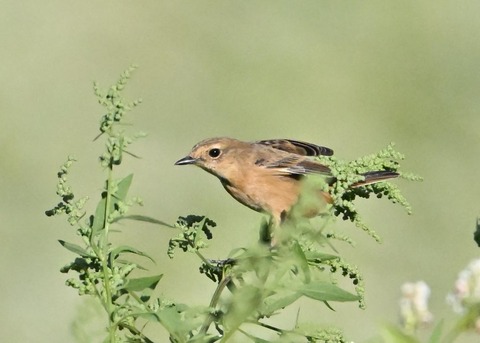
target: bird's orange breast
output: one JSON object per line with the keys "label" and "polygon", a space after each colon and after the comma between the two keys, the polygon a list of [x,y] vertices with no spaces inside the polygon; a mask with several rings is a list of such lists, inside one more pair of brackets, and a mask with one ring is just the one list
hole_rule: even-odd
{"label": "bird's orange breast", "polygon": [[288,212],[297,201],[300,191],[300,182],[292,177],[284,176],[274,175],[268,170],[258,168],[253,172],[246,171],[242,178],[236,178],[238,182],[232,183],[224,183],[225,188],[237,201],[254,210],[270,214],[279,220],[283,212]]}

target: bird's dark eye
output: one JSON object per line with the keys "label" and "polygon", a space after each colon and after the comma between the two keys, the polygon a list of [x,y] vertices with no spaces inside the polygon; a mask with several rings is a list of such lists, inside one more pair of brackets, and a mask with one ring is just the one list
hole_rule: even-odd
{"label": "bird's dark eye", "polygon": [[216,148],[210,149],[208,153],[210,157],[215,158],[219,156],[221,152],[220,149]]}

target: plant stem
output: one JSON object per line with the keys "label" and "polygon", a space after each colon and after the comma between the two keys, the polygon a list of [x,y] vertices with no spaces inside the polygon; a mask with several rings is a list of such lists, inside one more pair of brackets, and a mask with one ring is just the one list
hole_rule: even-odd
{"label": "plant stem", "polygon": [[[220,296],[227,284],[232,281],[232,276],[228,275],[220,281],[212,297],[211,301],[209,305],[210,311],[214,310],[220,298]],[[207,331],[214,319],[214,314],[210,313],[205,320],[200,330],[200,335],[204,335]]]}
{"label": "plant stem", "polygon": [[104,276],[103,280],[104,282],[106,311],[108,312],[108,329],[110,342],[115,343],[115,337],[116,325],[114,324],[114,320],[112,316],[113,312],[112,295],[110,284],[111,273],[108,264],[108,247],[109,221],[112,193],[113,171],[113,167],[111,164],[108,169],[107,186],[107,192],[105,206],[104,228],[102,238],[101,236],[100,253],[99,258],[101,259],[102,269]]}

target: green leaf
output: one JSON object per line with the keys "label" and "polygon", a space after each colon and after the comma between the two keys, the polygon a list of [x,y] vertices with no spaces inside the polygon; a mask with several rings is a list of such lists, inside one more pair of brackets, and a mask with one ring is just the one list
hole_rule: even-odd
{"label": "green leaf", "polygon": [[160,322],[160,319],[156,313],[148,312],[134,312],[133,315],[135,317],[141,317],[149,321],[158,322],[156,323]]}
{"label": "green leaf", "polygon": [[310,261],[314,262],[318,260],[321,262],[325,261],[338,259],[339,257],[335,255],[329,254],[313,251],[308,251],[306,252],[305,253],[305,257],[306,257],[308,261]]}
{"label": "green leaf", "polygon": [[330,283],[321,281],[314,281],[307,284],[302,285],[296,290],[301,293],[305,296],[316,300],[323,301],[337,301],[342,302],[351,301],[355,301],[359,300],[359,296],[355,295],[340,288]]}
{"label": "green leaf", "polygon": [[237,248],[232,249],[228,255],[228,258],[232,258],[233,259],[241,257],[247,250],[247,248],[241,247]]}
{"label": "green leaf", "polygon": [[141,291],[147,288],[148,288],[153,290],[163,276],[163,274],[159,274],[159,275],[152,276],[133,279],[129,279],[127,284],[124,287],[125,290],[130,291]]}
{"label": "green leaf", "polygon": [[71,243],[66,242],[62,240],[59,240],[59,243],[68,250],[77,254],[83,257],[91,257],[93,256],[89,253],[83,248],[78,245]]}
{"label": "green leaf", "polygon": [[480,217],[478,217],[477,220],[476,227],[476,231],[474,233],[474,241],[478,244],[476,245],[480,247]]}
{"label": "green leaf", "polygon": [[[199,327],[204,320],[206,314],[208,313],[206,309],[199,309],[189,308],[181,304],[180,304],[160,308],[157,312],[155,320],[160,322],[164,328],[168,331],[173,338],[175,342],[186,342],[186,337],[188,337],[194,329]],[[199,339],[199,340],[192,339],[187,341],[190,342],[214,342],[210,340]],[[205,336],[201,334],[202,338],[211,337],[210,335]],[[198,335],[194,338],[200,337]],[[150,319],[147,316],[146,319]],[[151,318],[152,321],[155,318]]]}
{"label": "green leaf", "polygon": [[162,325],[170,334],[175,340],[179,342],[185,340],[183,338],[188,331],[187,326],[184,320],[182,320],[182,314],[175,306],[168,307],[158,310],[156,313],[158,320]]}
{"label": "green leaf", "polygon": [[[92,235],[95,236],[104,229],[105,225],[106,203],[106,194],[105,190],[102,194],[102,197],[98,204],[96,208],[95,214],[91,225],[92,229]],[[113,196],[110,207],[108,210],[109,213],[112,212],[115,205],[118,201],[124,201],[127,194],[133,178],[133,173],[118,182],[117,190]],[[120,218],[115,221],[121,220]]]}
{"label": "green leaf", "polygon": [[301,247],[298,243],[299,242],[295,242],[292,248],[294,255],[296,258],[296,260],[299,264],[299,266],[303,272],[303,273],[305,277],[305,282],[308,283],[312,280],[311,279],[310,271],[307,259]]}
{"label": "green leaf", "polygon": [[153,262],[155,263],[155,262],[152,257],[151,257],[147,254],[137,249],[130,246],[124,245],[116,248],[111,251],[109,255],[109,261],[112,266],[113,262],[120,254],[125,253],[131,253],[148,258],[149,259]]}
{"label": "green leaf", "polygon": [[133,178],[133,174],[130,174],[124,178],[119,182],[118,183],[117,190],[114,195],[115,197],[116,198],[122,201],[125,201],[126,196],[130,187]]}
{"label": "green leaf", "polygon": [[261,338],[250,335],[248,335],[251,340],[253,340],[254,343],[271,343],[271,340],[265,340]]}
{"label": "green leaf", "polygon": [[134,220],[144,222],[153,223],[151,224],[156,224],[172,228],[176,228],[172,225],[164,222],[148,216],[140,215],[126,215],[128,216],[123,216],[119,217],[112,221],[113,222],[117,222],[124,219]]}
{"label": "green leaf", "polygon": [[102,194],[102,198],[97,205],[95,213],[91,227],[92,227],[92,235],[95,236],[101,231],[104,229],[105,225],[105,217],[106,203],[106,199],[105,194]]}
{"label": "green leaf", "polygon": [[261,305],[263,301],[262,296],[262,291],[257,287],[247,285],[237,289],[233,294],[231,301],[226,308],[223,323],[227,329],[223,339],[226,342],[245,321],[254,314]]}
{"label": "green leaf", "polygon": [[177,328],[181,322],[181,317],[180,312],[175,308],[177,307],[168,307],[158,311],[156,313],[158,317],[160,322],[166,327],[169,332],[175,332]]}
{"label": "green leaf", "polygon": [[383,336],[386,342],[391,343],[420,343],[420,341],[414,337],[406,334],[400,329],[392,325],[388,325],[390,326],[385,327]]}
{"label": "green leaf", "polygon": [[428,343],[439,343],[441,340],[441,336],[443,328],[444,321],[442,319],[434,328],[432,333],[428,341]]}
{"label": "green leaf", "polygon": [[266,299],[266,304],[262,310],[261,311],[262,315],[268,316],[272,315],[275,311],[282,309],[293,303],[300,298],[303,294],[299,292],[295,292],[279,298],[272,301],[273,296]]}
{"label": "green leaf", "polygon": [[[132,264],[132,262],[124,259],[116,259],[115,261],[117,264],[128,265]],[[137,269],[144,270],[144,271],[148,271],[148,269],[139,264],[135,263]]]}
{"label": "green leaf", "polygon": [[272,341],[268,340],[269,341],[256,337],[251,337],[253,338],[255,343],[269,343]]}

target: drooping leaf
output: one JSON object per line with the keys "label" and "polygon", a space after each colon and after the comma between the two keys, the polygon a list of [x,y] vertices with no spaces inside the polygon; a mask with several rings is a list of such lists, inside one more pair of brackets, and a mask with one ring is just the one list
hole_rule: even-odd
{"label": "drooping leaf", "polygon": [[134,220],[144,222],[161,225],[166,227],[175,228],[173,225],[167,223],[151,217],[142,215],[128,215],[126,216],[122,216],[115,219],[111,222],[117,222],[124,219]]}
{"label": "drooping leaf", "polygon": [[327,282],[319,281],[314,281],[307,284],[304,284],[298,287],[296,290],[305,296],[316,300],[323,301],[337,301],[342,302],[351,301],[355,301],[359,300],[359,296],[353,294],[342,289],[337,286]]}
{"label": "drooping leaf", "polygon": [[61,240],[59,240],[59,243],[68,250],[83,257],[91,257],[91,254],[90,254],[83,248],[78,245]]}
{"label": "drooping leaf", "polygon": [[141,291],[148,288],[153,290],[163,276],[163,274],[159,274],[159,275],[152,276],[133,279],[129,279],[128,283],[124,286],[124,289],[128,291]]}
{"label": "drooping leaf", "polygon": [[151,257],[147,254],[137,249],[130,246],[124,245],[116,248],[111,251],[109,255],[109,261],[111,265],[113,265],[114,259],[119,255],[123,253],[131,253],[148,258],[149,259],[153,262],[155,262],[152,257]]}
{"label": "drooping leaf", "polygon": [[331,310],[331,311],[335,311],[335,310],[327,301],[323,301],[323,302],[327,308]]}

